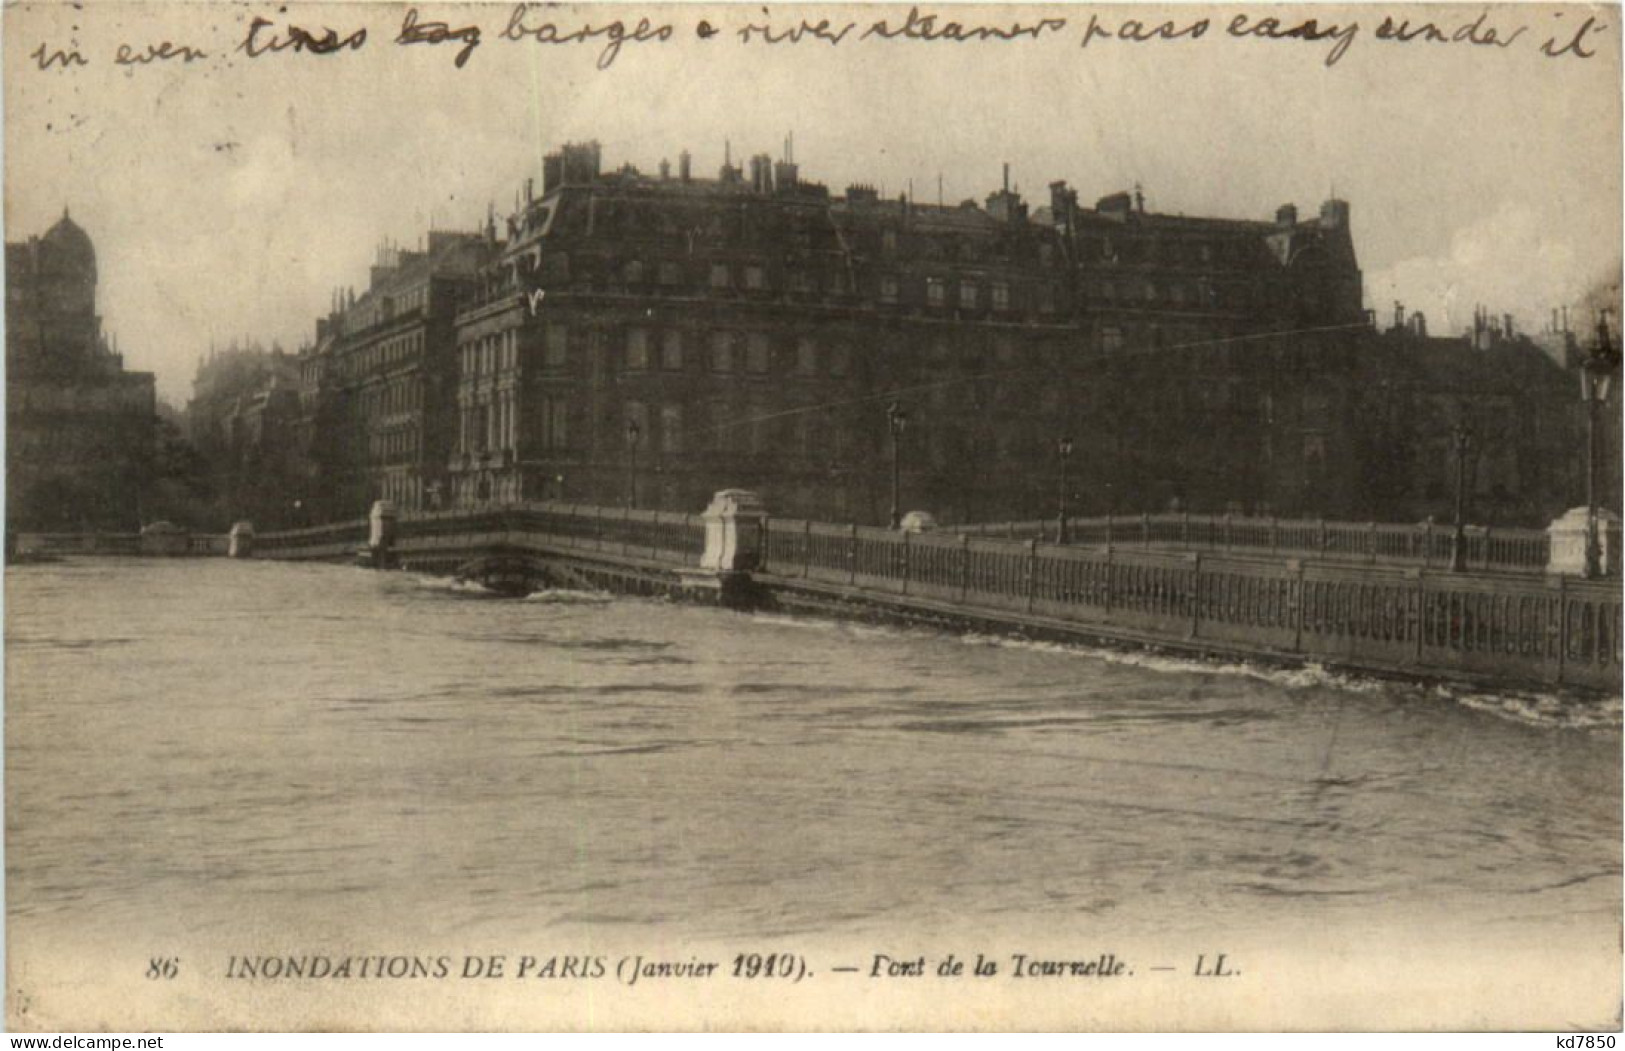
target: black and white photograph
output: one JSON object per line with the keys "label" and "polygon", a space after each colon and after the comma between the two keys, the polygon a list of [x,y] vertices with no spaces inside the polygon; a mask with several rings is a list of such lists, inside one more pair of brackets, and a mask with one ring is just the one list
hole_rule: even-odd
{"label": "black and white photograph", "polygon": [[5,299],[4,846],[5,1028],[17,1033],[702,1031],[1619,1032],[1622,1021],[1621,48],[1618,6],[286,3],[7,3],[3,12]]}

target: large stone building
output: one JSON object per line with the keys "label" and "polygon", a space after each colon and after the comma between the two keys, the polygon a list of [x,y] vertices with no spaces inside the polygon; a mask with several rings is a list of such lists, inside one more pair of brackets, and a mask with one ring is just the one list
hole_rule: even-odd
{"label": "large stone building", "polygon": [[[1085,209],[1064,182],[1051,185],[1049,205],[1034,212],[1007,183],[980,202],[935,207],[854,185],[841,196],[802,178],[794,160],[754,156],[747,170],[726,162],[715,178],[696,178],[688,154],[651,177],[627,167],[605,173],[596,144],[568,146],[545,160],[540,194],[527,187],[501,257],[487,268],[458,318],[458,438],[450,468],[458,504],[550,496],[619,502],[636,483],[641,504],[692,508],[725,484],[757,487],[782,511],[881,520],[889,502],[888,402],[899,400],[910,417],[902,439],[906,500],[954,520],[1039,509],[1050,495],[1054,442],[1129,396],[1170,421],[1149,431],[1154,444],[1171,438],[1179,407],[1155,399],[1163,383],[1117,392],[1137,356],[1309,329],[1300,346],[1366,326],[1346,204],[1333,200],[1307,221],[1285,206],[1271,222],[1236,222],[1152,214],[1137,195],[1114,194]],[[1160,501],[1178,497],[1183,481],[1149,469],[1168,449],[1127,450]],[[1266,503],[1270,487],[1262,483],[1229,500]],[[1210,457],[1176,458],[1184,474],[1196,475]],[[1198,449],[1232,460],[1237,445]],[[1247,381],[1234,374],[1220,394]]]}
{"label": "large stone building", "polygon": [[156,411],[154,375],[125,371],[123,361],[103,333],[96,305],[97,259],[90,237],[65,213],[44,235],[6,245],[7,531],[133,530],[141,524],[140,489],[149,470]]}
{"label": "large stone building", "polygon": [[478,233],[432,231],[423,250],[381,247],[366,290],[359,297],[352,291],[336,293],[330,313],[317,322],[315,342],[300,352],[301,440],[310,465],[309,491],[293,494],[304,518],[347,517],[376,499],[386,499],[409,511],[443,505],[454,427],[452,400],[456,377],[454,321],[457,308],[482,267],[495,253],[494,229]]}
{"label": "large stone building", "polygon": [[299,361],[276,345],[268,349],[251,340],[240,345],[235,341],[223,348],[212,348],[198,366],[186,412],[187,438],[210,467],[211,483],[233,518],[278,524],[300,518],[289,494],[309,487],[308,468],[299,439],[301,417]]}

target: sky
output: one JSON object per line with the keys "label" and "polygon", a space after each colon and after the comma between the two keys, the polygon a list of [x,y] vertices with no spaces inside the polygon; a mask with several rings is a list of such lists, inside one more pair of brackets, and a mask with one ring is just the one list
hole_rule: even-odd
{"label": "sky", "polygon": [[[309,338],[336,285],[361,288],[381,242],[413,246],[430,227],[475,229],[493,202],[502,216],[545,153],[570,140],[600,140],[607,168],[630,162],[649,172],[687,148],[699,173],[713,174],[730,142],[735,158],[779,150],[791,132],[803,176],[840,189],[862,181],[924,200],[986,198],[1005,164],[1032,205],[1047,203],[1049,182],[1064,178],[1087,201],[1140,184],[1150,211],[1264,220],[1289,201],[1309,216],[1332,194],[1349,201],[1368,303],[1386,322],[1396,299],[1427,314],[1433,334],[1462,331],[1478,303],[1538,330],[1556,306],[1618,297],[1621,252],[1620,38],[1616,8],[1505,6],[1221,7],[921,7],[975,26],[1065,19],[1065,27],[1006,42],[860,38],[877,18],[904,25],[908,6],[534,7],[523,13],[526,28],[672,24],[669,41],[625,42],[604,69],[606,36],[557,45],[501,38],[515,5],[421,4],[417,21],[480,26],[482,40],[458,69],[456,44],[397,46],[404,6],[126,3],[114,6],[14,5],[4,9],[5,225],[8,242],[43,233],[67,208],[98,246],[100,309],[130,368],[157,372],[161,397],[183,406],[198,359],[214,344],[251,338],[293,349]],[[323,56],[286,50],[250,58],[238,48],[256,16],[283,39],[287,24],[368,32],[361,48]],[[1356,29],[1346,49],[1329,64],[1337,40],[1263,39],[1228,32],[1235,16]],[[1508,46],[1378,39],[1384,17],[1454,34],[1483,15],[1475,34],[1523,32]],[[822,19],[858,26],[840,42],[744,43],[736,31],[754,21],[785,29]],[[163,41],[203,49],[206,57],[121,67],[114,60],[122,43],[140,55]],[[1185,28],[1205,17],[1205,32],[1131,44],[1115,37],[1127,20]],[[1548,36],[1559,50],[1589,18],[1585,59],[1540,54]],[[78,51],[87,64],[39,70],[40,46]],[[1091,17],[1104,32],[1083,44]],[[720,32],[700,40],[702,18]]]}

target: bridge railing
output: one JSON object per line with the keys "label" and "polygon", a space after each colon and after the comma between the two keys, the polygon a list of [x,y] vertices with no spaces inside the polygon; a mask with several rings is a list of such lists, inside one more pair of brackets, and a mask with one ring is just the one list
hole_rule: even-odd
{"label": "bridge railing", "polygon": [[607,507],[556,502],[524,502],[487,510],[430,512],[401,516],[397,522],[399,550],[403,556],[440,549],[469,551],[498,543],[517,548],[550,547],[594,551],[697,566],[704,548],[704,523],[699,514]]}
{"label": "bridge railing", "polygon": [[358,546],[367,543],[369,526],[367,519],[356,519],[347,521],[305,528],[259,534],[255,537],[254,548],[257,556],[274,558],[330,561],[352,559]]}
{"label": "bridge railing", "polygon": [[140,553],[140,534],[82,533],[18,533],[16,547],[19,554],[70,555],[136,555]]}
{"label": "bridge railing", "polygon": [[1492,678],[1616,688],[1621,678],[1621,594],[1616,584],[1571,579],[1255,558],[1244,554],[1091,548],[937,533],[908,534],[882,529],[772,518],[766,525],[765,567],[773,576],[806,578],[880,593],[937,599],[967,610],[1012,611],[1084,624],[1143,639],[1247,649],[1398,671],[1472,674]]}
{"label": "bridge railing", "polygon": [[[1141,514],[1068,519],[1068,543],[1082,547],[1160,547],[1185,550],[1262,552],[1381,564],[1449,567],[1452,557],[1454,526],[1436,523],[1398,524],[1186,514]],[[1544,530],[1470,526],[1463,528],[1467,568],[1512,572],[1544,573],[1549,562],[1550,539]],[[1054,519],[969,524],[953,528],[969,535],[1055,542],[1059,523]]]}
{"label": "bridge railing", "polygon": [[[42,554],[49,555],[104,555],[135,556],[144,554],[142,536],[136,533],[19,533],[17,539],[17,552],[24,555]],[[191,534],[185,536],[185,555],[206,557],[225,556],[229,548],[229,537],[224,534]],[[166,550],[168,554],[178,553]]]}

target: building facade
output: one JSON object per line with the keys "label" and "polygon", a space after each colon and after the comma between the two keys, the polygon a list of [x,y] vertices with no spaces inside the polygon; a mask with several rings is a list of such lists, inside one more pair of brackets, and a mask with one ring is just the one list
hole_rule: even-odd
{"label": "building facade", "polygon": [[96,254],[91,238],[65,213],[44,235],[6,245],[7,535],[22,531],[134,530],[142,524],[141,489],[150,467],[156,412],[154,375],[124,370],[122,358],[104,335],[96,304],[98,276]]}
{"label": "building facade", "polygon": [[839,195],[802,178],[793,158],[751,157],[747,169],[726,161],[714,179],[695,177],[687,154],[652,177],[628,167],[605,172],[597,144],[571,145],[546,158],[540,194],[528,185],[501,255],[483,272],[458,317],[457,442],[449,468],[454,501],[461,505],[545,496],[616,503],[633,497],[646,506],[693,507],[723,485],[757,487],[783,512],[883,520],[888,510],[891,442],[886,410],[895,399],[909,416],[899,447],[908,501],[955,521],[1038,507],[1054,497],[1048,481],[1057,438],[1088,426],[1092,409],[1119,407],[1109,385],[1140,377],[1134,357],[1281,332],[1363,329],[1366,323],[1346,204],[1334,200],[1305,222],[1288,206],[1267,223],[1152,215],[1137,196],[1114,194],[1086,210],[1063,182],[1051,185],[1049,205],[1035,211],[1006,183],[984,200],[945,207],[887,198],[860,184]]}
{"label": "building facade", "polygon": [[443,505],[454,421],[451,399],[456,380],[454,315],[475,277],[497,251],[493,230],[476,233],[432,231],[423,250],[381,247],[364,293],[336,293],[330,313],[318,321],[314,343],[300,352],[300,422],[296,427],[309,468],[309,491],[295,495],[303,518],[352,516],[374,499],[390,500],[404,510],[430,509]]}
{"label": "building facade", "polygon": [[889,519],[895,456],[903,510],[928,509],[944,524],[1053,515],[1064,500],[1074,515],[1180,510],[1407,521],[1453,512],[1455,424],[1477,420],[1469,483],[1477,516],[1506,524],[1540,524],[1583,498],[1583,418],[1563,365],[1484,311],[1464,337],[1429,337],[1424,319],[1399,309],[1387,332],[1365,308],[1348,203],[1333,199],[1305,218],[1290,204],[1257,222],[1155,214],[1137,191],[1111,194],[1084,208],[1064,181],[1035,209],[1005,180],[981,200],[934,206],[855,184],[838,194],[803,177],[788,148],[698,176],[687,152],[651,176],[628,166],[606,170],[597,144],[569,144],[544,159],[540,186],[527,182],[501,235],[494,214],[480,234],[432,234],[426,252],[385,252],[365,294],[340,293],[301,358],[299,443],[310,464],[306,518],[351,518],[377,497],[414,509],[546,499],[696,510],[719,488],[755,488],[778,514],[878,523]]}

